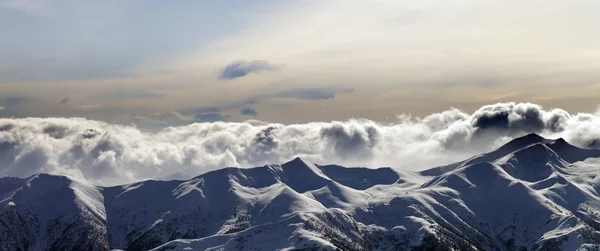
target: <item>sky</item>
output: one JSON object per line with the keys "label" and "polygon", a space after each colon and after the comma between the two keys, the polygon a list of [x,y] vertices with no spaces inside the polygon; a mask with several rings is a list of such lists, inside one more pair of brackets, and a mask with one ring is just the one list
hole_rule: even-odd
{"label": "sky", "polygon": [[363,118],[385,123],[392,122],[399,113],[422,117],[454,108],[472,113],[484,105],[502,102],[532,102],[547,108],[560,108],[572,113],[596,111],[600,89],[600,40],[598,11],[600,2],[591,0],[522,1],[466,0],[444,1],[429,0],[415,1],[398,0],[290,1],[257,0],[207,1],[109,0],[103,1],[43,0],[0,0],[0,117],[80,117],[112,123],[137,126],[151,130],[200,122],[257,120],[288,124]]}
{"label": "sky", "polygon": [[285,162],[297,157],[319,164],[376,167],[388,166],[400,171],[415,171],[459,161],[494,149],[515,138],[533,132],[549,138],[561,137],[579,147],[600,148],[600,35],[599,0],[544,1],[442,0],[301,0],[164,1],[154,0],[0,0],[0,164],[0,176],[26,177],[38,173],[69,175],[104,185],[122,184],[141,180],[185,178],[228,166],[249,167]]}

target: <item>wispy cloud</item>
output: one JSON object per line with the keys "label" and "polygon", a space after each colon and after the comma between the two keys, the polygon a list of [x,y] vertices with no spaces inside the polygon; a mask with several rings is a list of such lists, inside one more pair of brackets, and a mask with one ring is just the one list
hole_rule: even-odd
{"label": "wispy cloud", "polygon": [[98,108],[101,106],[96,104],[95,104],[93,105],[82,105],[76,106],[76,108],[84,110],[86,110]]}
{"label": "wispy cloud", "polygon": [[19,105],[28,101],[29,101],[29,98],[17,96],[13,97],[10,97],[6,98],[5,103],[6,105],[10,106],[14,106]]}
{"label": "wispy cloud", "polygon": [[177,112],[169,112],[166,114],[170,117],[175,118],[184,122],[206,122],[225,121],[231,117],[230,115],[224,114],[223,110],[225,106],[223,107],[203,107],[187,109]]}
{"label": "wispy cloud", "polygon": [[[181,117],[183,121],[190,121],[190,119],[186,119],[184,118],[194,117],[193,121],[204,122],[225,121],[231,117],[231,115],[224,114],[224,111],[230,111],[238,108],[241,115],[256,117],[258,116],[258,112],[253,108],[247,106],[259,103],[263,100],[275,98],[286,98],[306,100],[322,100],[333,99],[336,95],[353,92],[353,89],[347,88],[299,88],[268,94],[255,96],[243,101],[238,101],[210,107],[200,107],[180,110],[177,114],[176,118]],[[167,114],[160,113],[163,116]],[[169,116],[173,116],[172,112]]]}
{"label": "wispy cloud", "polygon": [[184,115],[181,113],[177,111],[170,111],[166,112],[158,112],[153,115],[156,116],[159,118],[166,120],[170,120],[173,118],[183,121],[190,121],[194,120],[194,117]]}
{"label": "wispy cloud", "polygon": [[227,120],[230,116],[228,115],[224,115],[220,113],[201,113],[196,115],[196,120],[199,122],[210,122],[223,121]]}
{"label": "wispy cloud", "polygon": [[60,104],[65,104],[69,102],[71,100],[67,97],[63,98],[57,103]]}
{"label": "wispy cloud", "polygon": [[243,77],[253,73],[259,73],[263,71],[271,71],[277,68],[268,62],[263,60],[257,60],[247,61],[241,60],[243,61],[237,61],[229,64],[222,70],[219,78],[223,80],[230,80]]}
{"label": "wispy cloud", "polygon": [[339,89],[331,88],[300,88],[298,89],[294,89],[281,92],[272,95],[272,97],[287,98],[292,98],[309,100],[332,99],[334,98],[336,94],[342,94],[349,93],[353,92],[353,89],[347,88],[337,88]]}
{"label": "wispy cloud", "polygon": [[165,94],[157,93],[145,90],[114,90],[116,91],[105,92],[94,95],[94,98],[102,99],[115,100],[123,100],[144,99],[153,99],[165,97]]}
{"label": "wispy cloud", "polygon": [[255,109],[247,107],[248,108],[243,108],[240,112],[240,114],[250,116],[256,117],[257,115],[257,113]]}

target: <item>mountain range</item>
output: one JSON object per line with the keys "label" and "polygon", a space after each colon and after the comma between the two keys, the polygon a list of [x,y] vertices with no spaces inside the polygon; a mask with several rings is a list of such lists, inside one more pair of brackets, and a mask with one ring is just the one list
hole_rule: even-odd
{"label": "mountain range", "polygon": [[26,178],[0,177],[0,250],[312,250],[600,250],[600,150],[578,148],[561,139],[546,139],[534,133],[513,140],[494,151],[459,162],[422,171],[401,171],[386,167],[376,169],[330,165],[319,165],[297,158],[285,163],[252,168],[226,168],[204,174],[188,180],[157,181],[151,180],[121,186],[101,187],[72,177],[42,174]]}

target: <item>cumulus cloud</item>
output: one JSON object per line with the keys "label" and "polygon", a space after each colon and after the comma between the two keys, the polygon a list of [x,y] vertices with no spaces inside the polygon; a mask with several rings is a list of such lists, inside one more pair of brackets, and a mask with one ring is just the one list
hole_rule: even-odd
{"label": "cumulus cloud", "polygon": [[240,110],[240,114],[250,116],[256,117],[257,115],[257,113],[255,109],[247,107],[248,108],[242,108],[244,109]]}
{"label": "cumulus cloud", "polygon": [[116,184],[158,177],[193,176],[212,170],[229,166],[251,167],[287,161],[298,156],[317,163],[375,167],[384,166],[405,170],[419,170],[460,160],[495,148],[515,137],[534,132],[551,138],[562,137],[575,145],[584,146],[600,141],[600,115],[586,113],[570,114],[560,109],[546,110],[538,105],[527,103],[501,103],[482,107],[471,115],[455,108],[421,118],[399,115],[396,123],[384,124],[365,119],[285,125],[258,121],[198,123],[183,126],[169,127],[157,132],[146,132],[134,126],[115,125],[81,118],[44,118],[0,119],[0,172],[0,176],[26,176],[40,172],[74,175],[101,184]]}
{"label": "cumulus cloud", "polygon": [[273,71],[276,67],[266,61],[261,60],[243,61],[239,61],[233,62],[228,65],[222,70],[219,78],[223,80],[230,80],[243,77],[249,74],[254,73],[259,73],[263,71]]}

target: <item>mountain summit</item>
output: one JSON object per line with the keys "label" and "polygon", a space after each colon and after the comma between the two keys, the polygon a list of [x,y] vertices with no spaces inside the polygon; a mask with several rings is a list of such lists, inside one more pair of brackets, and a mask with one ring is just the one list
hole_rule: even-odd
{"label": "mountain summit", "polygon": [[286,163],[246,169],[227,168],[207,173],[185,181],[146,181],[122,186],[100,187],[69,177],[41,174],[26,178],[0,178],[0,250],[207,250],[277,250],[282,249],[331,250],[600,250],[600,183],[597,162],[584,160],[600,157],[600,150],[580,149],[561,139],[551,140],[531,133],[510,142],[494,151],[453,164],[418,172],[399,172],[389,168],[350,168],[333,165],[320,166],[298,158]]}

